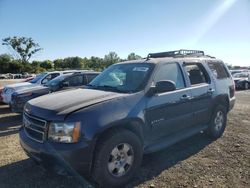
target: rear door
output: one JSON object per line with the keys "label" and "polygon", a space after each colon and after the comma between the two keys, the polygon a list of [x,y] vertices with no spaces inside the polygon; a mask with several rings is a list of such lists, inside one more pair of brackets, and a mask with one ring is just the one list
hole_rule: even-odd
{"label": "rear door", "polygon": [[193,125],[201,125],[206,124],[209,122],[211,114],[212,102],[212,97],[214,90],[215,92],[214,87],[211,83],[211,80],[206,70],[201,63],[185,63],[184,65],[184,69],[188,75],[190,87],[192,95],[192,108],[189,109],[194,112],[193,113]]}
{"label": "rear door", "polygon": [[74,75],[67,78],[63,83],[64,86],[61,90],[73,88],[81,86],[84,84],[84,75],[82,74],[78,74],[80,75]]}
{"label": "rear door", "polygon": [[86,77],[84,84],[85,85],[89,84],[98,74],[85,74],[85,79]]}
{"label": "rear door", "polygon": [[146,118],[147,124],[151,127],[152,133],[151,137],[153,141],[177,132],[188,127],[191,123],[192,117],[192,113],[190,110],[191,105],[190,100],[191,94],[189,90],[186,86],[181,68],[178,63],[167,63],[160,66],[156,72],[155,76],[153,80],[154,84],[160,81],[165,80],[169,80],[173,81],[176,85],[176,90],[174,91],[156,94],[154,96],[148,97],[147,105],[146,110]]}

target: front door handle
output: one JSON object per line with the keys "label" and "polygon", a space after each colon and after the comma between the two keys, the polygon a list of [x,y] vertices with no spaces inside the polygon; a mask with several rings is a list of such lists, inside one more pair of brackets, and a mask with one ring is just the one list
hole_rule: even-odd
{"label": "front door handle", "polygon": [[210,88],[207,92],[208,94],[212,94],[215,90],[212,88]]}
{"label": "front door handle", "polygon": [[193,98],[189,95],[184,94],[182,97],[179,98],[182,100],[189,100]]}

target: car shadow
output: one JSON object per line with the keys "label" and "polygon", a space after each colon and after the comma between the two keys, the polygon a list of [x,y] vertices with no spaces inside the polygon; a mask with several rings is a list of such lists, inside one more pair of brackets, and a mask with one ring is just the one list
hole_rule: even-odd
{"label": "car shadow", "polygon": [[[142,165],[137,173],[130,183],[125,187],[132,188],[152,179],[157,176],[163,171],[167,170],[175,165],[180,162],[194,155],[213,142],[201,133],[197,135],[176,144],[166,149],[150,154],[145,155],[143,160]],[[44,170],[41,166],[36,165],[30,158],[19,161],[0,167],[0,187],[59,187],[59,185],[65,187],[83,187],[79,182],[74,176],[60,176],[55,173]],[[92,179],[87,179],[94,187],[95,183],[90,181]]]}
{"label": "car shadow", "polygon": [[61,176],[51,172],[44,170],[41,166],[37,165],[30,159],[25,159],[20,161],[11,163],[4,166],[0,167],[0,187],[9,187],[7,188],[16,187],[45,187],[49,188],[56,187],[63,187],[67,188],[74,187],[81,187],[81,185],[76,182],[75,178],[66,176]]}
{"label": "car shadow", "polygon": [[137,186],[146,181],[148,181],[159,175],[163,171],[168,169],[174,166],[178,163],[194,155],[213,142],[213,140],[209,139],[206,135],[202,134],[199,134],[178,143],[170,147],[154,153],[145,155],[140,169],[132,181],[126,187],[128,188]]}
{"label": "car shadow", "polygon": [[11,110],[8,105],[4,104],[0,104],[0,115],[12,113]]}

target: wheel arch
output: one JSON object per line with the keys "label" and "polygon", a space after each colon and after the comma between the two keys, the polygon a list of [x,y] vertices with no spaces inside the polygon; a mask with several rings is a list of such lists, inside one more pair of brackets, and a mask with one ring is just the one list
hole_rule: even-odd
{"label": "wheel arch", "polygon": [[114,122],[108,125],[103,129],[95,135],[94,140],[95,140],[95,144],[94,144],[92,160],[90,169],[91,173],[93,169],[93,161],[95,157],[96,153],[95,152],[97,145],[106,134],[111,131],[118,131],[127,130],[133,132],[140,140],[143,147],[144,143],[144,134],[143,130],[144,122],[139,118],[130,118],[132,119],[119,120],[121,121]]}
{"label": "wheel arch", "polygon": [[215,109],[219,104],[225,106],[228,113],[230,105],[229,100],[229,96],[225,94],[224,95],[220,95],[215,98],[215,101],[213,109]]}

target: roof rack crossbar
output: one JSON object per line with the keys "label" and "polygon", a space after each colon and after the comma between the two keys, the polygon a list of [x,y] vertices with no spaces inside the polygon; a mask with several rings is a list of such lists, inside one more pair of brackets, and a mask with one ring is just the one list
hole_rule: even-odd
{"label": "roof rack crossbar", "polygon": [[155,53],[149,53],[147,57],[147,59],[152,58],[157,58],[170,57],[187,56],[203,56],[205,55],[204,51],[198,50],[191,50],[181,49],[179,50],[171,51]]}

